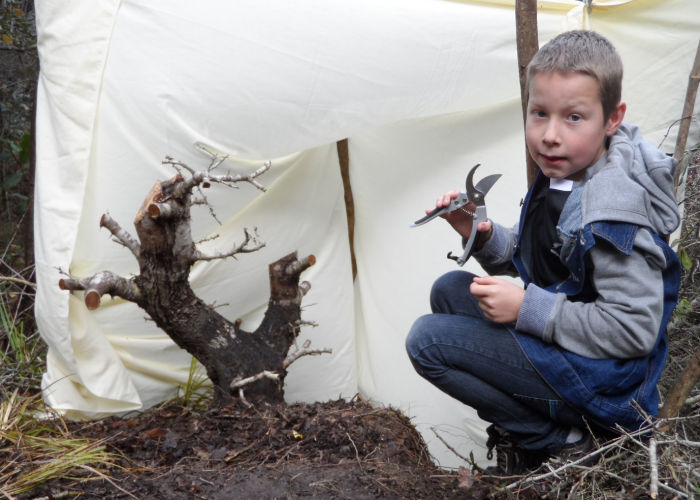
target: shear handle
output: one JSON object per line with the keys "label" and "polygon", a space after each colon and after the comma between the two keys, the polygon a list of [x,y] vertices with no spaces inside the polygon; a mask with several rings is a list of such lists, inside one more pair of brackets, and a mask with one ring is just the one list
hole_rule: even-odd
{"label": "shear handle", "polygon": [[417,220],[410,225],[410,227],[415,227],[424,224],[437,217],[463,207],[469,203],[469,199],[466,193],[461,192],[458,197],[452,200],[447,206],[440,208],[436,208],[420,219]]}
{"label": "shear handle", "polygon": [[463,254],[459,257],[453,256],[451,251],[448,253],[447,258],[455,260],[459,266],[463,266],[471,255],[475,243],[478,239],[478,223],[487,221],[486,214],[486,209],[484,205],[476,207],[472,230],[465,246]]}

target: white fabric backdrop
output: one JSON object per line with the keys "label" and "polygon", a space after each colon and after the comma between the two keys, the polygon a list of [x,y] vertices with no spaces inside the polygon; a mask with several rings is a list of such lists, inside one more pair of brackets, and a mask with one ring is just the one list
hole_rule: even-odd
{"label": "white fabric backdrop", "polygon": [[[406,357],[402,341],[415,318],[428,311],[427,294],[433,279],[455,265],[443,257],[460,243],[447,226],[437,221],[415,230],[407,226],[445,190],[463,186],[466,170],[480,161],[479,177],[498,172],[504,174],[487,197],[490,217],[513,224],[525,189],[524,152],[516,58],[513,1],[357,0],[352,2],[301,0],[294,2],[245,0],[229,4],[208,0],[194,3],[181,0],[41,0],[36,4],[41,68],[38,97],[36,202],[37,320],[49,349],[43,392],[48,403],[74,417],[96,417],[145,407],[172,396],[187,379],[190,360],[132,304],[108,299],[98,311],[87,312],[79,295],[58,290],[59,268],[79,278],[106,269],[125,274],[138,272],[132,255],[97,228],[100,215],[107,211],[127,229],[151,184],[174,174],[159,162],[168,154],[197,168],[209,163],[192,145],[199,141],[237,157],[225,168],[245,172],[271,158],[274,168],[260,180],[270,189],[263,194],[246,185],[235,191],[214,187],[208,194],[222,227],[200,208],[192,215],[196,239],[219,234],[207,247],[224,250],[241,239],[244,227],[258,227],[266,248],[234,260],[200,263],[192,270],[191,283],[203,299],[223,305],[220,312],[254,330],[268,301],[267,264],[292,250],[317,255],[318,263],[303,275],[313,286],[306,298],[304,317],[320,326],[301,330],[314,347],[332,347],[334,355],[302,359],[293,365],[285,387],[288,401],[311,401],[362,394],[378,403],[395,405],[412,417],[441,466],[455,466],[461,462],[434,437],[433,427],[461,453],[485,461],[484,426],[472,410],[450,399],[416,376]],[[542,43],[564,29],[591,27],[611,38],[623,56],[626,72],[623,93],[629,107],[627,118],[658,144],[679,115],[700,31],[700,5],[694,0],[594,1],[590,17],[579,1],[539,2],[539,34]],[[349,136],[351,173],[356,213],[355,237],[358,275],[352,282],[344,202],[335,141]],[[672,152],[676,134],[673,128],[662,149]]]}

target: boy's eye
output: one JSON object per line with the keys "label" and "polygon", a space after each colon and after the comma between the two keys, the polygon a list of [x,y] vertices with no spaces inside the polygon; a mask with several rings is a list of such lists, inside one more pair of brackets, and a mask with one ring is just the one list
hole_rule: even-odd
{"label": "boy's eye", "polygon": [[541,118],[546,116],[546,114],[545,112],[540,110],[535,110],[537,111],[534,111],[535,116]]}
{"label": "boy's eye", "polygon": [[571,114],[569,118],[571,121],[576,122],[582,119],[581,115],[577,114],[573,113],[575,114]]}

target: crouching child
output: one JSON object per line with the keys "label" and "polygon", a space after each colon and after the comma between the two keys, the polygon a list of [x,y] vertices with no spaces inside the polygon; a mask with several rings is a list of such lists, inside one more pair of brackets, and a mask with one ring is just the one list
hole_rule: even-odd
{"label": "crouching child", "polygon": [[[593,31],[569,31],[556,37],[540,49],[528,66],[527,146],[540,171],[525,199],[518,224],[511,229],[489,221],[472,228],[470,215],[458,210],[443,216],[464,239],[478,229],[480,246],[473,255],[489,275],[479,277],[465,271],[453,271],[437,279],[429,295],[432,312],[415,320],[406,341],[408,355],[418,373],[449,395],[470,406],[487,422],[489,455],[496,449],[497,466],[489,471],[498,474],[521,474],[536,467],[549,457],[576,458],[594,447],[590,431],[616,432],[619,427],[632,431],[657,414],[659,381],[667,353],[665,329],[677,299],[680,277],[679,262],[665,240],[680,222],[673,186],[674,161],[641,137],[639,129],[623,122],[627,104],[621,100],[622,62],[611,42]],[[459,194],[454,190],[437,199],[436,207],[444,207]],[[493,276],[500,274],[520,276],[526,287]]]}

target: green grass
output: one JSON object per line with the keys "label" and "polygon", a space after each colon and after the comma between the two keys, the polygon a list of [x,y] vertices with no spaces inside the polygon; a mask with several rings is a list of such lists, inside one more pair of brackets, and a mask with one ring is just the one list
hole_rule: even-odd
{"label": "green grass", "polygon": [[[0,385],[7,392],[19,387],[21,393],[33,393],[39,390],[42,372],[44,371],[46,346],[40,337],[34,326],[31,307],[24,311],[13,310],[9,305],[12,297],[6,289],[0,291]],[[26,300],[33,304],[33,297],[29,297]]]}
{"label": "green grass", "polygon": [[47,409],[38,394],[34,396],[21,396],[16,389],[12,394],[5,393],[0,409],[0,495],[9,498],[34,490],[49,481],[56,479],[82,481],[92,479],[102,479],[112,482],[106,471],[118,464],[120,456],[107,450],[105,443],[92,439],[76,437],[70,433],[61,417]]}
{"label": "green grass", "polygon": [[108,450],[106,443],[73,435],[63,419],[57,414],[46,407],[41,397],[40,384],[45,365],[46,346],[36,330],[33,316],[34,288],[25,282],[5,280],[0,283],[0,498],[13,498],[33,491],[52,480],[81,481],[101,479],[112,482],[107,472],[118,465],[122,457]]}
{"label": "green grass", "polygon": [[179,398],[184,406],[202,409],[208,407],[213,397],[213,388],[209,379],[206,374],[202,365],[192,356],[189,369],[188,379],[184,386],[179,387]]}

